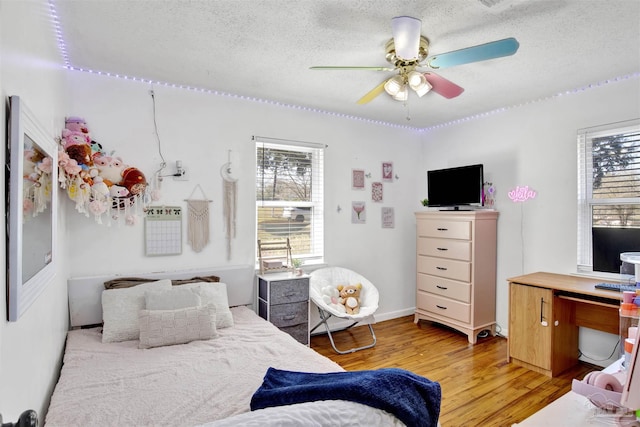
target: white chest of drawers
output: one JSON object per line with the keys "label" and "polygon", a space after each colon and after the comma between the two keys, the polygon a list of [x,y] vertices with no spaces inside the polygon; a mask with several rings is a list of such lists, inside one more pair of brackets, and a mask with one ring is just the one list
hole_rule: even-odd
{"label": "white chest of drawers", "polygon": [[261,317],[270,322],[303,344],[309,345],[309,276],[294,276],[288,273],[273,273],[258,276],[258,313]]}
{"label": "white chest of drawers", "polygon": [[415,322],[426,320],[449,326],[466,334],[470,343],[475,344],[479,331],[488,330],[495,335],[496,265],[497,225],[498,211],[479,210],[477,211],[425,211],[416,213],[417,233],[417,286]]}

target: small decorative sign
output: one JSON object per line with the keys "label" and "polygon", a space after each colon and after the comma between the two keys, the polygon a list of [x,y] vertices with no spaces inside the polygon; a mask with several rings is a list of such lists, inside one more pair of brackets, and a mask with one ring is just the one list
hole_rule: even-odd
{"label": "small decorative sign", "polygon": [[537,194],[534,190],[531,189],[527,186],[517,186],[516,188],[508,192],[508,197],[514,202],[524,202],[531,199],[535,198]]}
{"label": "small decorative sign", "polygon": [[366,209],[365,211],[366,204],[365,202],[357,201],[352,201],[352,223],[357,224],[362,224],[366,223]]}
{"label": "small decorative sign", "polygon": [[352,169],[352,189],[355,190],[364,190],[365,188],[365,171],[361,169]]}
{"label": "small decorative sign", "polygon": [[372,185],[372,201],[377,202],[382,202],[383,200],[383,183],[379,182],[373,182]]}
{"label": "small decorative sign", "polygon": [[382,207],[381,210],[381,214],[382,228],[394,228],[395,219],[394,218],[394,208],[392,207]]}

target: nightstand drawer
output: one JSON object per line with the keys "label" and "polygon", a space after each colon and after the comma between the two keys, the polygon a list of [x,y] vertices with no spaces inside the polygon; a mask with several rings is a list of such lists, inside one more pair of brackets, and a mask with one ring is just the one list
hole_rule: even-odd
{"label": "nightstand drawer", "polygon": [[304,278],[302,279],[297,279],[277,281],[271,282],[270,289],[270,296],[269,301],[270,305],[282,304],[286,303],[306,301],[309,299],[309,278]]}
{"label": "nightstand drawer", "polygon": [[420,308],[436,315],[450,318],[461,322],[468,323],[470,320],[470,305],[445,298],[422,292],[417,292],[417,303]]}
{"label": "nightstand drawer", "polygon": [[308,326],[305,322],[305,324],[301,324],[293,326],[279,328],[284,332],[288,333],[290,335],[299,342],[303,344],[308,345],[309,343]]}
{"label": "nightstand drawer", "polygon": [[464,282],[469,282],[471,274],[471,267],[469,262],[452,260],[419,255],[417,258],[417,272],[457,280]]}
{"label": "nightstand drawer", "polygon": [[419,255],[423,255],[454,259],[465,261],[471,261],[471,242],[460,240],[419,237],[417,244],[417,250]]}
{"label": "nightstand drawer", "polygon": [[304,323],[306,328],[308,321],[308,304],[307,300],[302,302],[290,303],[286,304],[272,305],[270,311],[269,321],[280,328]]}
{"label": "nightstand drawer", "polygon": [[417,221],[417,232],[418,236],[455,239],[471,240],[471,221],[451,221],[441,220],[419,219]]}
{"label": "nightstand drawer", "polygon": [[427,292],[467,303],[470,303],[471,287],[469,283],[458,282],[453,280],[418,273],[417,280],[417,286],[418,290]]}

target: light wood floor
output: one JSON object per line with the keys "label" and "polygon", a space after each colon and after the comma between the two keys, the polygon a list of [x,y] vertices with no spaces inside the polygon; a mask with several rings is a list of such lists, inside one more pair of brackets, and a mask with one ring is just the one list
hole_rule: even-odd
{"label": "light wood floor", "polygon": [[[582,378],[587,372],[601,368],[583,363],[553,379],[507,362],[507,339],[500,337],[480,338],[475,346],[469,344],[465,335],[442,326],[423,321],[416,325],[413,321],[413,315],[374,324],[373,326],[379,343],[373,348],[343,355],[334,352],[326,335],[312,336],[311,347],[318,352],[330,358],[347,370],[358,370],[394,367],[406,369],[440,383],[442,390],[442,399],[440,421],[442,427],[475,426],[508,426],[521,421],[570,390],[572,378]],[[365,344],[370,338],[367,328],[362,326],[333,334],[337,347],[343,349]]]}

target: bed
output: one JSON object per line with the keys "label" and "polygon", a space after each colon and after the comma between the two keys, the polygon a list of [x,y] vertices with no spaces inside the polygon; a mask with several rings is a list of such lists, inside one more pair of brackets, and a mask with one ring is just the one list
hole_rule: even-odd
{"label": "bed", "polygon": [[[114,426],[127,425],[144,426],[181,425],[190,426],[279,425],[338,425],[402,426],[413,422],[404,423],[387,408],[369,406],[367,399],[354,399],[339,390],[322,388],[328,381],[334,387],[345,379],[348,391],[359,374],[381,376],[381,371],[346,373],[340,366],[284,333],[255,314],[251,307],[254,300],[252,268],[142,275],[150,281],[131,288],[105,291],[109,295],[135,294],[139,304],[141,293],[148,307],[138,310],[138,336],[133,340],[113,333],[113,307],[105,305],[104,284],[114,277],[69,279],[69,299],[72,330],[68,332],[63,364],[45,419],[45,426]],[[168,314],[177,319],[196,310],[198,315],[183,323],[177,321],[169,327],[200,322],[206,335],[171,345],[153,340],[153,327],[145,326],[145,316],[157,315],[163,321]],[[191,291],[217,289],[216,300],[207,300],[207,293],[201,293],[196,307],[166,309],[157,305],[162,296],[172,295],[171,304],[178,303],[189,287]],[[429,394],[427,419],[422,425],[435,425],[439,412],[439,384],[426,381],[428,386],[420,392]],[[203,277],[218,274],[221,279],[218,283],[198,282],[177,286],[165,278]],[[424,412],[424,401],[417,405],[404,390],[387,400],[397,400],[411,412],[416,407]],[[120,301],[117,305],[115,324],[127,317]],[[300,399],[311,388],[316,397]],[[331,394],[318,398],[318,391],[329,390]],[[87,327],[104,319],[104,326]],[[171,341],[179,334],[167,335]],[[227,323],[218,328],[221,318]],[[180,296],[174,291],[182,287]],[[369,377],[362,381],[378,381]],[[222,300],[227,307],[219,307]]]}

